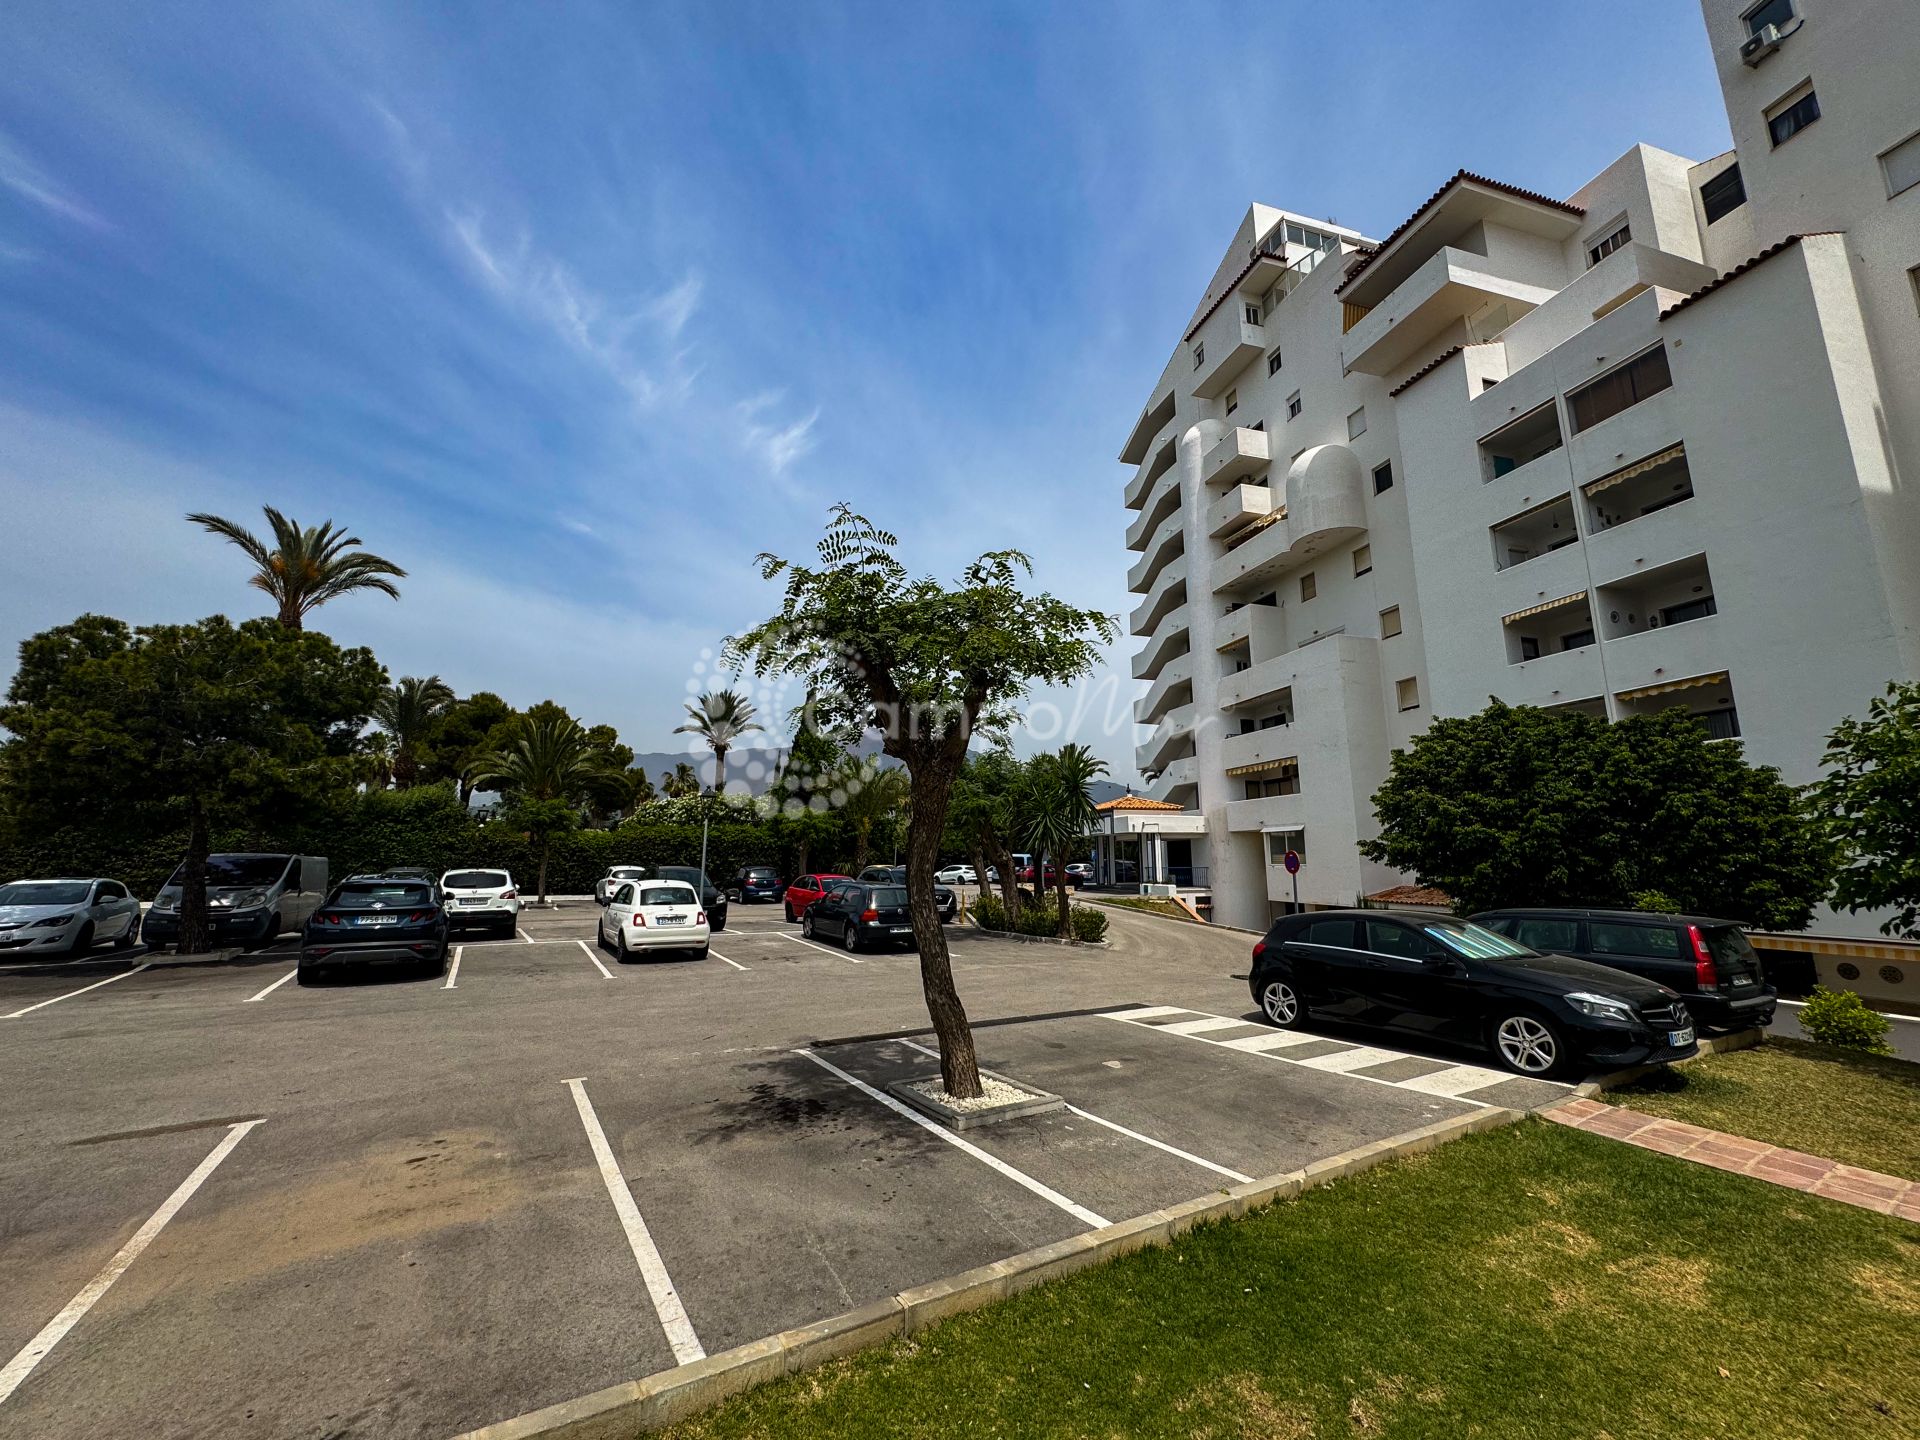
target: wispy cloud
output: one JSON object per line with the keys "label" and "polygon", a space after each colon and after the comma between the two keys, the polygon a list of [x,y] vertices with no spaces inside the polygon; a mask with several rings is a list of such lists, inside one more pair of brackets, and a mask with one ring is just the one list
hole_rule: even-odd
{"label": "wispy cloud", "polygon": [[812,449],[814,444],[812,433],[821,413],[817,406],[803,418],[785,424],[765,417],[785,399],[784,392],[768,390],[738,403],[735,412],[741,427],[740,440],[744,449],[763,463],[770,473],[777,477],[783,474],[790,465]]}
{"label": "wispy cloud", "polygon": [[4,134],[0,134],[0,184],[53,213],[73,222],[98,230],[111,229],[109,223],[89,208],[69,195],[28,158],[24,151]]}

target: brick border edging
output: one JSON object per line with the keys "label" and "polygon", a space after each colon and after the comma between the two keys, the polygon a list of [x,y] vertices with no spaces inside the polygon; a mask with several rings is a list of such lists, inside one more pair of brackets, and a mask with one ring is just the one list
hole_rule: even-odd
{"label": "brick border edging", "polygon": [[1701,1043],[1697,1053],[1683,1060],[1631,1067],[1596,1077],[1579,1085],[1563,1100],[1537,1108],[1542,1110],[1555,1108],[1576,1099],[1593,1099],[1607,1091],[1623,1086],[1647,1075],[1673,1066],[1691,1064],[1710,1055],[1757,1047],[1765,1041],[1765,1032],[1756,1027],[1720,1036],[1710,1037]]}
{"label": "brick border edging", "polygon": [[914,1335],[936,1323],[1079,1270],[1151,1246],[1166,1244],[1202,1222],[1241,1217],[1253,1210],[1397,1159],[1425,1152],[1460,1136],[1513,1124],[1527,1117],[1524,1111],[1487,1107],[1314,1162],[1299,1170],[1227,1187],[1182,1203],[934,1281],[813,1324],[797,1327],[696,1361],[464,1433],[454,1440],[628,1440],[632,1435],[676,1423],[762,1383],[808,1370],[900,1336]]}

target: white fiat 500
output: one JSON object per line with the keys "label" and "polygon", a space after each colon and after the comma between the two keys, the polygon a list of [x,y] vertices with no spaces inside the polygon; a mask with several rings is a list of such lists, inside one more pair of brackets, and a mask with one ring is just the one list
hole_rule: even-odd
{"label": "white fiat 500", "polygon": [[614,891],[599,920],[598,941],[602,949],[610,948],[623,963],[635,953],[656,950],[683,950],[705,959],[711,933],[707,916],[694,889],[684,882],[655,880],[620,883]]}

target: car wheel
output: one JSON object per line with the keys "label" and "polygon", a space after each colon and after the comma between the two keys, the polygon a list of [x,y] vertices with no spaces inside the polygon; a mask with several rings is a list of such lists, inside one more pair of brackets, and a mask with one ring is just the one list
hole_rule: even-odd
{"label": "car wheel", "polygon": [[1305,1008],[1290,980],[1276,979],[1266,983],[1261,989],[1259,999],[1262,1014],[1269,1023],[1281,1028],[1296,1028],[1305,1020]]}
{"label": "car wheel", "polygon": [[1568,1059],[1568,1047],[1559,1029],[1543,1016],[1531,1011],[1517,1011],[1498,1019],[1492,1028],[1492,1049],[1504,1068],[1519,1074],[1535,1078],[1546,1078],[1564,1069]]}
{"label": "car wheel", "polygon": [[801,928],[803,937],[809,939],[815,938],[814,920],[811,910],[801,918]]}
{"label": "car wheel", "polygon": [[716,919],[711,920],[710,927],[712,933],[719,933],[724,932],[726,925],[726,917],[724,914]]}
{"label": "car wheel", "polygon": [[795,922],[796,916],[793,908],[791,904],[784,904],[785,921],[790,924]]}
{"label": "car wheel", "polygon": [[623,928],[617,928],[615,932],[614,952],[618,963],[624,964],[628,963],[632,957],[625,940]]}
{"label": "car wheel", "polygon": [[305,987],[311,987],[320,984],[322,979],[322,972],[320,967],[312,965],[296,965],[296,984]]}
{"label": "car wheel", "polygon": [[850,954],[855,953],[859,947],[857,932],[857,926],[850,920],[845,923],[843,930],[843,944],[846,951]]}
{"label": "car wheel", "polygon": [[114,948],[118,950],[125,950],[133,948],[139,941],[141,926],[141,921],[137,917],[129,926],[123,935],[115,938],[113,942]]}
{"label": "car wheel", "polygon": [[696,959],[705,960],[709,957],[709,946],[703,946],[693,952]]}
{"label": "car wheel", "polygon": [[84,921],[65,953],[71,957],[81,957],[89,953],[93,948],[95,936],[95,928],[92,920]]}

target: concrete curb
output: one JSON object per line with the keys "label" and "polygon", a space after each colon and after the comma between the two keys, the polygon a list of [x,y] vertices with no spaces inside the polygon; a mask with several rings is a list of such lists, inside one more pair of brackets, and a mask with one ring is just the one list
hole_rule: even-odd
{"label": "concrete curb", "polygon": [[734,1348],[685,1365],[464,1433],[454,1440],[622,1440],[676,1423],[769,1380],[799,1373],[899,1337],[916,1334],[940,1322],[1090,1266],[1152,1246],[1165,1245],[1200,1224],[1242,1217],[1254,1210],[1393,1160],[1424,1153],[1461,1136],[1519,1122],[1524,1112],[1487,1107],[1317,1161],[1300,1170],[1241,1184],[909,1289],[857,1309]]}
{"label": "concrete curb", "polygon": [[1164,921],[1183,926],[1196,926],[1224,932],[1262,937],[1268,932],[1223,924],[1219,922],[1166,915],[1120,903],[1113,897],[1088,896],[1084,903],[1101,904],[1110,909],[1118,910],[1152,920]]}
{"label": "concrete curb", "polygon": [[1566,1099],[1538,1108],[1552,1109],[1576,1099],[1591,1099],[1657,1071],[1693,1063],[1709,1055],[1756,1047],[1764,1042],[1764,1031],[1753,1028],[1707,1039],[1701,1043],[1696,1054],[1683,1060],[1632,1067],[1596,1077],[1576,1087]]}
{"label": "concrete curb", "polygon": [[973,930],[990,937],[1024,943],[1095,949],[1111,949],[1109,941],[1088,942],[1073,940],[1063,940],[1056,937],[1030,936],[1013,932],[996,930],[981,924],[976,917],[969,916],[967,923]]}

